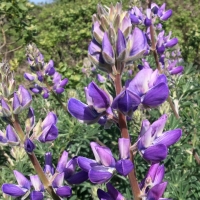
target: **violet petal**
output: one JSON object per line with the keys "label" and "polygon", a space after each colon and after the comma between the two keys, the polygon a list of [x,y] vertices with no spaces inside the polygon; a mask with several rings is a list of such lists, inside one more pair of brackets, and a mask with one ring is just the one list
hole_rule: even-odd
{"label": "violet petal", "polygon": [[158,145],[151,146],[148,148],[144,150],[144,154],[143,155],[144,159],[151,161],[157,163],[155,162],[159,162],[165,159],[167,155],[168,151],[166,146],[162,144],[158,144]]}
{"label": "violet petal", "polygon": [[132,162],[128,159],[123,160],[122,158],[121,160],[120,160],[116,162],[116,167],[115,165],[117,172],[118,170],[118,173],[124,176],[126,176],[132,171],[133,167],[134,167]]}
{"label": "violet petal", "polygon": [[96,183],[101,184],[106,182],[113,176],[114,168],[107,167],[101,166],[94,166],[96,167],[92,167],[89,171],[89,175],[88,173],[89,178],[92,183]]}

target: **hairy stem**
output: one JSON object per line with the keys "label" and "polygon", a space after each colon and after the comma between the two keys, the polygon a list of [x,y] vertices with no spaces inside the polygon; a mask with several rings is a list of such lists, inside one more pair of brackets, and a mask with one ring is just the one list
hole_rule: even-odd
{"label": "hairy stem", "polygon": [[[128,175],[130,184],[131,186],[133,197],[134,195],[134,200],[140,200],[140,190],[135,173],[135,172],[134,168]],[[126,117],[125,115],[120,112],[118,112],[119,120],[119,125],[121,132],[121,136],[124,138],[126,138],[130,139],[127,126]],[[116,93],[117,96],[121,91],[122,89],[121,80],[121,75],[119,74],[117,74],[115,78],[115,83],[114,81]],[[130,154],[130,159],[133,163],[133,156],[131,151]]]}
{"label": "hairy stem", "polygon": [[[33,165],[34,168],[37,174],[42,182],[44,186],[44,187],[51,196],[53,200],[61,200],[61,198],[55,194],[54,190],[50,184],[50,183],[45,174],[37,158],[34,153],[27,153],[28,156]],[[15,130],[20,138],[20,139],[23,143],[25,139],[25,135],[21,127],[17,116],[15,116],[15,118],[12,124]]]}
{"label": "hairy stem", "polygon": [[[150,27],[150,31],[151,43],[151,50],[153,53],[156,64],[156,66],[160,74],[162,74],[162,70],[159,63],[158,55],[156,49],[155,33],[153,22]],[[180,118],[178,114],[179,113],[177,113],[172,100],[170,96],[169,95],[167,100],[170,105],[171,108],[176,118],[178,119]],[[148,0],[148,8],[151,8],[151,0]]]}

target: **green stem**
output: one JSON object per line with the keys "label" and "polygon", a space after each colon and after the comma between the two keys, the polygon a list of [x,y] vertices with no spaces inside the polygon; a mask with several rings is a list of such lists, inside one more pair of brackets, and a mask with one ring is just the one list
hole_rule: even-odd
{"label": "green stem", "polygon": [[[34,153],[27,153],[28,156],[33,165],[34,168],[36,172],[43,184],[45,189],[51,196],[54,200],[60,200],[62,199],[58,196],[57,196],[49,182],[49,181],[46,176],[40,164],[37,159],[37,158]],[[12,123],[13,126],[18,135],[19,136],[21,141],[24,142],[25,138],[25,135],[19,123],[18,117],[16,116],[15,115],[15,119]]]}
{"label": "green stem", "polygon": [[[141,200],[140,196],[141,192],[138,184],[134,168],[128,175],[130,184],[131,185],[132,193],[134,197],[134,200]],[[125,115],[118,111],[119,122],[119,126],[121,131],[121,135],[123,138],[127,138],[130,139],[127,126],[126,117]],[[114,81],[116,93],[117,96],[122,90],[121,79],[121,75],[119,74],[117,74],[115,78],[115,83]],[[130,154],[130,159],[133,163],[133,155],[131,151]]]}

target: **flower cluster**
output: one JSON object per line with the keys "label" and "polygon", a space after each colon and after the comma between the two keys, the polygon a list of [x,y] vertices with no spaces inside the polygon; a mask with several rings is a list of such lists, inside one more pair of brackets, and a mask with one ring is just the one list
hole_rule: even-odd
{"label": "flower cluster", "polygon": [[[148,55],[152,47],[151,35],[150,30],[150,26],[154,26],[154,30],[157,30],[156,39],[156,45],[155,43],[156,50],[159,56],[159,62],[161,66],[163,71],[170,72],[168,73],[172,75],[181,74],[183,71],[184,67],[179,65],[179,64],[181,60],[176,58],[171,58],[171,55],[169,58],[169,54],[174,54],[173,47],[177,45],[178,44],[178,40],[176,37],[172,38],[171,37],[172,32],[170,31],[168,35],[165,34],[165,32],[162,27],[162,21],[167,21],[172,15],[172,9],[166,10],[166,5],[165,3],[159,7],[156,3],[152,3],[150,8],[146,9],[146,11],[144,11],[136,6],[130,9],[129,12],[131,23],[136,26],[141,25],[147,27],[146,35],[148,43],[148,47],[146,53],[145,51],[145,55]],[[179,49],[174,51],[179,51],[177,55],[179,58],[181,55]]]}
{"label": "flower cluster", "polygon": [[[136,27],[133,30],[130,17],[128,11],[122,11],[122,3],[117,3],[116,6],[112,6],[108,8],[98,4],[98,13],[93,16],[93,25],[92,30],[93,38],[89,46],[88,51],[88,55],[92,63],[100,69],[110,74],[115,74],[116,70],[120,72],[124,70],[120,63],[128,63],[133,61],[143,56],[144,53],[147,49],[147,41],[145,35],[142,30]],[[118,66],[115,67],[115,63],[119,62]]]}
{"label": "flower cluster", "polygon": [[150,122],[147,120],[143,120],[141,129],[138,140],[137,145],[138,150],[143,158],[153,163],[162,161],[163,160],[167,157],[168,149],[170,146],[174,144],[179,140],[182,135],[182,131],[181,129],[177,129],[169,131],[163,132],[164,127],[167,120],[167,115],[165,114],[162,116],[156,121],[150,125]]}
{"label": "flower cluster", "polygon": [[94,154],[95,158],[95,160],[90,159],[80,156],[76,159],[78,159],[78,164],[80,168],[88,173],[89,180],[94,183],[98,183],[99,184],[104,183],[110,180],[116,171],[117,172],[124,176],[128,175],[133,168],[133,163],[129,160],[130,154],[129,150],[130,144],[130,140],[128,139],[123,138],[119,138],[118,145],[119,143],[120,158],[117,162],[115,158],[114,158],[110,149],[106,147],[102,146],[101,146],[95,142],[91,142],[90,145]]}
{"label": "flower cluster", "polygon": [[[25,73],[24,76],[25,79],[31,82],[32,86],[30,88],[31,91],[36,94],[40,93],[45,99],[49,97],[49,92],[52,91],[56,93],[56,94],[60,94],[64,92],[64,88],[67,84],[68,83],[68,79],[66,78],[62,79],[62,75],[58,73],[55,69],[54,64],[55,63],[51,60],[47,63],[44,62],[44,58],[40,51],[38,49],[35,44],[29,44],[27,47],[27,56],[28,62],[32,71],[32,73]],[[51,80],[49,86],[48,80],[49,76]]]}
{"label": "flower cluster", "polygon": [[68,103],[68,110],[72,116],[88,124],[94,123],[98,121],[102,116],[113,116],[113,110],[118,110],[131,118],[132,114],[138,107],[141,103],[145,107],[155,107],[163,103],[167,98],[169,94],[169,91],[167,83],[167,79],[165,75],[159,75],[158,70],[153,71],[149,66],[148,68],[144,68],[138,72],[133,80],[127,82],[124,88],[120,94],[115,97],[113,101],[109,94],[104,91],[97,86],[93,81],[85,88],[85,92],[88,105],[84,104],[75,98],[71,98]]}
{"label": "flower cluster", "polygon": [[[156,200],[163,199],[163,198],[161,198],[166,188],[167,184],[167,182],[163,182],[164,175],[165,171],[165,169],[163,165],[155,164],[153,164],[149,169],[147,174],[140,184],[140,188],[142,192],[142,199],[147,200],[152,200],[152,199]],[[166,200],[168,200],[170,199],[164,198]]]}
{"label": "flower cluster", "polygon": [[[83,172],[81,175],[74,174],[75,166],[76,168],[77,163],[75,158],[70,160],[67,162],[68,153],[64,151],[59,161],[55,170],[54,169],[52,162],[52,156],[50,152],[49,152],[45,154],[45,159],[44,172],[51,184],[57,195],[63,198],[72,196],[72,191],[70,186],[64,185],[63,184],[64,179],[68,180],[69,184],[80,183],[85,180],[87,180],[87,174],[85,174],[85,179],[83,181],[84,174]],[[30,194],[30,199],[32,200],[39,199],[37,200],[42,200],[44,199],[44,195],[45,189],[41,181],[37,175],[31,175],[30,177],[30,181],[21,173],[15,170],[14,169],[14,174],[18,183],[18,185],[6,183],[2,185],[2,190],[4,193],[9,195],[13,197],[21,197],[26,196]]]}

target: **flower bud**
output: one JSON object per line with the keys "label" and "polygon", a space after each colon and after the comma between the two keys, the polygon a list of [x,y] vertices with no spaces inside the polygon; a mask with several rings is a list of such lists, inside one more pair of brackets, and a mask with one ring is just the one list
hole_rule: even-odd
{"label": "flower bud", "polygon": [[2,116],[5,117],[10,117],[12,114],[10,108],[5,100],[2,98],[1,101],[1,108]]}

